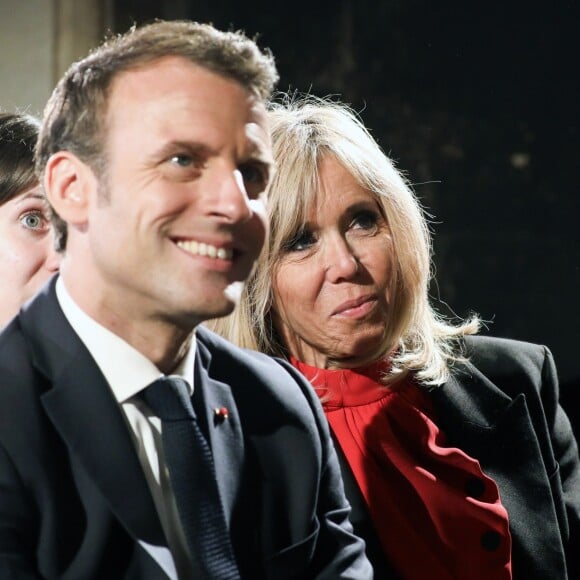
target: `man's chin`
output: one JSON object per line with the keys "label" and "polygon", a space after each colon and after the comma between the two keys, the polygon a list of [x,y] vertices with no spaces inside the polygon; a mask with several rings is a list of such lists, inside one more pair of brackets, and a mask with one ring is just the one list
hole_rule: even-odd
{"label": "man's chin", "polygon": [[199,324],[211,319],[226,317],[233,311],[240,301],[242,290],[243,292],[244,282],[234,282],[226,287],[218,296],[214,296],[212,300],[198,300],[194,308],[191,304],[186,305],[184,304],[182,309],[176,311],[170,316],[166,315],[161,317],[169,321],[180,328],[192,330]]}
{"label": "man's chin", "polygon": [[203,314],[205,320],[225,317],[232,313],[235,308],[239,304],[244,286],[244,282],[234,282],[226,287],[220,300],[212,301],[212,305],[208,305],[207,311]]}
{"label": "man's chin", "polygon": [[224,316],[228,314],[239,304],[244,286],[244,282],[240,281],[236,281],[227,286],[224,292],[224,296],[228,302],[231,306],[230,310],[221,316]]}

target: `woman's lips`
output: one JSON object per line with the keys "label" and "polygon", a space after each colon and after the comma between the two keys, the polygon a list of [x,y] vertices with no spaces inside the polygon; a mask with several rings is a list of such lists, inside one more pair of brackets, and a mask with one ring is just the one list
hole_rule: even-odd
{"label": "woman's lips", "polygon": [[340,316],[356,318],[362,317],[372,310],[376,303],[376,297],[373,295],[368,295],[352,300],[346,301],[333,311],[332,316]]}

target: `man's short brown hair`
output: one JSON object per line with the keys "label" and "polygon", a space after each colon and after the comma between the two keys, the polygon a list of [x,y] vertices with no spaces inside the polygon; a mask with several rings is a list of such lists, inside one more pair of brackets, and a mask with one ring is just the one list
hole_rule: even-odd
{"label": "man's short brown hair", "polygon": [[[36,153],[36,167],[38,174],[42,175],[49,157],[60,150],[70,151],[91,167],[100,178],[104,176],[106,165],[104,150],[108,97],[113,79],[119,74],[168,56],[180,56],[191,62],[239,83],[250,92],[265,101],[269,98],[278,77],[273,57],[268,50],[260,50],[254,41],[241,32],[222,32],[210,25],[186,21],[157,21],[144,26],[131,28],[127,33],[110,38],[85,58],[73,64],[60,80],[46,106]],[[56,238],[62,238],[59,246],[64,247],[67,226],[55,215]]]}

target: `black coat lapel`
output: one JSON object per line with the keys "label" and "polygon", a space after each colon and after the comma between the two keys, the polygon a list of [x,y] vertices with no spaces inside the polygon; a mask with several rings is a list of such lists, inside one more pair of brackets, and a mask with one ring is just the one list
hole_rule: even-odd
{"label": "black coat lapel", "polygon": [[40,297],[34,301],[21,313],[21,324],[31,348],[34,364],[52,385],[42,396],[42,402],[48,415],[74,458],[81,464],[92,479],[121,523],[134,538],[155,545],[165,545],[165,540],[155,507],[123,416],[103,376],[89,353],[68,323],[57,302],[53,280]]}

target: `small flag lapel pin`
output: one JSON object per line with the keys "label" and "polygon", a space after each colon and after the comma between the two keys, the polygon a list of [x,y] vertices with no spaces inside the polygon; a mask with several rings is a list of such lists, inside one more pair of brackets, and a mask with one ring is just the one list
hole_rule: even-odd
{"label": "small flag lapel pin", "polygon": [[214,418],[216,422],[220,422],[220,423],[228,419],[229,417],[229,410],[225,407],[218,407],[214,408]]}

